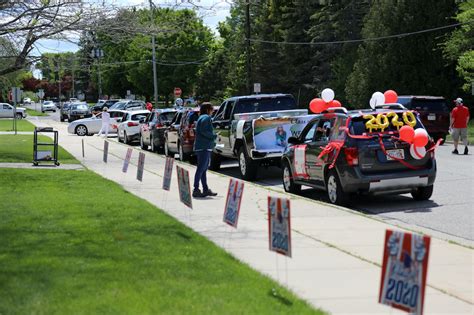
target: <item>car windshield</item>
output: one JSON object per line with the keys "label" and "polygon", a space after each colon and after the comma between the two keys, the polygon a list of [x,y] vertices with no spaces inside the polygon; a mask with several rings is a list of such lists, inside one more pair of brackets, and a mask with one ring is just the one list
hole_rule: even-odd
{"label": "car windshield", "polygon": [[243,99],[239,100],[233,114],[260,112],[273,111],[290,110],[297,109],[296,103],[294,99],[290,97],[277,97],[279,98],[251,99]]}
{"label": "car windshield", "polygon": [[88,110],[88,106],[84,104],[74,104],[76,105],[71,105],[71,109],[74,110]]}
{"label": "car windshield", "polygon": [[[367,133],[370,131],[366,128],[366,124],[368,120],[369,119],[364,119],[362,116],[352,117],[351,122],[349,129],[350,133],[356,135],[364,135],[362,134]],[[396,132],[398,131],[396,127],[391,123],[390,123],[388,128],[385,129],[384,132]],[[414,129],[419,128],[423,128],[422,124],[421,123],[417,117],[417,123]],[[399,116],[399,121],[403,121],[402,114],[403,113],[397,113]],[[376,133],[380,130],[375,130]]]}
{"label": "car windshield", "polygon": [[171,121],[173,118],[175,114],[175,112],[163,112],[159,114],[160,119],[165,122]]}
{"label": "car windshield", "polygon": [[135,114],[131,116],[131,120],[135,121],[139,121],[142,117],[144,120],[147,116],[147,113],[142,113],[138,114]]}
{"label": "car windshield", "polygon": [[109,108],[112,109],[125,109],[125,106],[126,104],[122,102],[118,102],[114,104]]}
{"label": "car windshield", "polygon": [[50,105],[54,103],[50,101],[46,101],[45,100],[44,105]]}

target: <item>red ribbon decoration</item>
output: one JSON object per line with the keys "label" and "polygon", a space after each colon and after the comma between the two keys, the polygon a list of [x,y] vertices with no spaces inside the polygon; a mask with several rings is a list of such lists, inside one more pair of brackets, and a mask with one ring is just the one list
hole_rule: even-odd
{"label": "red ribbon decoration", "polygon": [[[322,159],[323,157],[327,155],[328,156],[328,160],[332,158],[332,162],[329,166],[329,170],[333,168],[342,148],[344,144],[344,140],[333,140],[328,143],[325,147],[320,148],[324,150],[318,155],[318,159]],[[331,157],[329,156],[331,153],[335,153]]]}

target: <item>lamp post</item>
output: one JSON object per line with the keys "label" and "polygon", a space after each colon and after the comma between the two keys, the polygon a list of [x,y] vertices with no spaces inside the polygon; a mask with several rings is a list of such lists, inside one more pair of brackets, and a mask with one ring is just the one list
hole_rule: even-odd
{"label": "lamp post", "polygon": [[[155,106],[157,109],[158,105],[158,84],[157,79],[156,58],[155,36],[153,33],[152,36],[152,59],[153,75],[154,95],[154,100]],[[150,9],[150,13],[152,25],[154,25],[154,5],[152,0],[149,0]]]}

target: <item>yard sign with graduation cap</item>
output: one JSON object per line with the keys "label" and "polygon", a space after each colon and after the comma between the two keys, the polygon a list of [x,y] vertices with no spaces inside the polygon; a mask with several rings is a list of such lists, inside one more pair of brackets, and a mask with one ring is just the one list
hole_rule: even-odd
{"label": "yard sign with graduation cap", "polygon": [[385,238],[381,282],[379,296],[379,302],[413,314],[423,314],[424,301],[430,244],[430,237],[397,231],[387,230]]}
{"label": "yard sign with graduation cap", "polygon": [[236,228],[237,227],[239,215],[244,186],[244,182],[233,178],[230,178],[229,185],[226,202],[224,214],[223,221],[229,225]]}
{"label": "yard sign with graduation cap", "polygon": [[286,256],[291,257],[292,253],[291,248],[291,232],[290,209],[290,199],[272,197],[268,196],[268,213],[269,235],[269,249]]}
{"label": "yard sign with graduation cap", "polygon": [[190,186],[189,176],[189,172],[185,169],[177,165],[176,167],[177,173],[179,191],[180,201],[188,207],[192,209],[192,200]]}
{"label": "yard sign with graduation cap", "polygon": [[162,188],[167,191],[169,191],[171,182],[172,172],[174,160],[174,158],[168,157],[167,157],[164,171],[163,182]]}

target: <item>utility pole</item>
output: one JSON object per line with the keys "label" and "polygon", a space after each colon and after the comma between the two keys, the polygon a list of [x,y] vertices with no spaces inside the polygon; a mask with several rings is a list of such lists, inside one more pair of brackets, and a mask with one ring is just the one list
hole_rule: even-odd
{"label": "utility pole", "polygon": [[58,74],[58,99],[59,107],[61,107],[61,84],[60,67],[60,61],[61,60],[57,59],[57,65],[56,69]]}
{"label": "utility pole", "polygon": [[246,79],[247,90],[248,94],[252,94],[251,83],[252,76],[251,65],[251,45],[250,38],[251,34],[250,13],[250,0],[246,0],[246,12],[245,10],[246,17],[246,58],[247,56],[246,60],[247,80]]}
{"label": "utility pole", "polygon": [[72,97],[76,98],[75,97],[75,57],[72,57]]}
{"label": "utility pole", "polygon": [[[153,33],[152,35],[152,58],[153,74],[154,94],[154,99],[155,107],[158,107],[158,84],[157,79],[156,58],[155,36]],[[150,9],[150,13],[152,25],[154,25],[154,5],[152,0],[149,0]]]}

